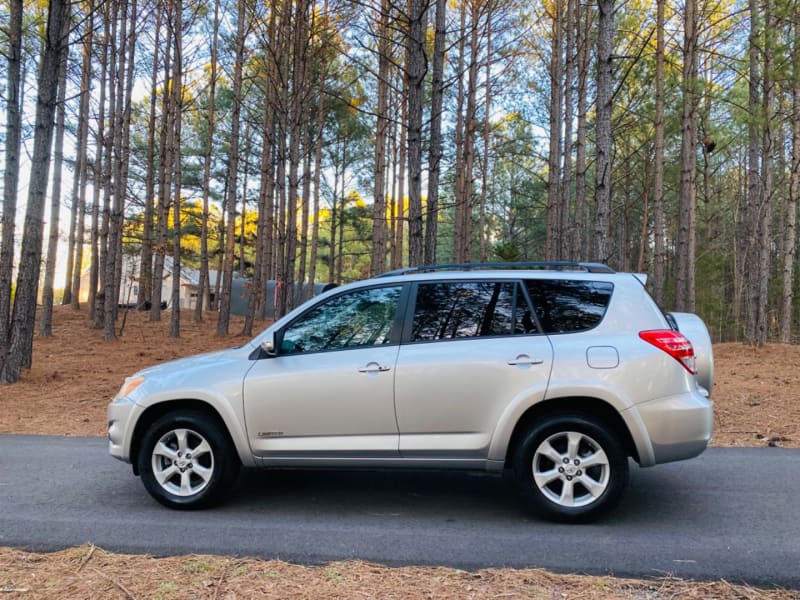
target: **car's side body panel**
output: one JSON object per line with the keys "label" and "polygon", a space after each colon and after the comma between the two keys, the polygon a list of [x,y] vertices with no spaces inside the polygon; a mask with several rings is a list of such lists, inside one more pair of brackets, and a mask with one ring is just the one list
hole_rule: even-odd
{"label": "car's side body panel", "polygon": [[391,345],[351,350],[289,355],[256,361],[244,380],[245,419],[250,447],[255,455],[261,458],[306,454],[335,456],[343,454],[369,456],[398,456],[398,433],[394,407],[394,378],[399,346]]}
{"label": "car's side body panel", "polygon": [[400,350],[395,387],[395,399],[400,439],[400,452],[403,457],[425,457],[448,456],[454,458],[488,458],[495,427],[510,399],[522,391],[530,403],[544,398],[552,364],[552,350],[546,335],[523,335],[503,338],[477,338],[439,341],[403,345]]}

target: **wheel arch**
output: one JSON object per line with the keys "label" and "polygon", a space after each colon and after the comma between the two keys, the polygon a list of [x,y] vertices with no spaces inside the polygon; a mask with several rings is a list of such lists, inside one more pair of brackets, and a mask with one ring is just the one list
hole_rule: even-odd
{"label": "wheel arch", "polygon": [[581,396],[548,399],[530,406],[518,419],[508,443],[505,456],[505,467],[510,468],[513,461],[513,456],[521,438],[537,420],[559,414],[577,414],[595,418],[610,426],[612,432],[620,441],[627,454],[639,462],[640,458],[638,450],[631,433],[622,416],[611,404],[601,399]]}
{"label": "wheel arch", "polygon": [[161,417],[172,412],[189,411],[200,412],[215,420],[224,433],[239,459],[240,463],[247,464],[243,458],[241,449],[236,443],[227,422],[216,408],[211,404],[203,400],[186,398],[163,401],[153,404],[146,408],[137,420],[131,440],[130,453],[130,461],[133,465],[134,473],[138,476],[138,455],[140,451],[142,439],[147,429]]}

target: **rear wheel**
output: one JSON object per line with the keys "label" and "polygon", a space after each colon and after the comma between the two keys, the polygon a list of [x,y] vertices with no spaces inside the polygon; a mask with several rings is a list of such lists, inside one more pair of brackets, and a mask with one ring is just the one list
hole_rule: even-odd
{"label": "rear wheel", "polygon": [[547,417],[535,423],[521,439],[514,456],[514,474],[523,496],[530,507],[548,519],[567,522],[584,522],[596,518],[618,503],[628,480],[628,460],[623,448],[614,435],[609,432],[602,422],[591,417],[575,414],[566,414]]}
{"label": "rear wheel", "polygon": [[153,423],[144,435],[138,457],[138,468],[145,488],[159,502],[171,508],[190,509],[207,507],[221,500],[225,491],[234,484],[239,471],[239,460],[226,434],[216,420],[201,411],[167,413]]}

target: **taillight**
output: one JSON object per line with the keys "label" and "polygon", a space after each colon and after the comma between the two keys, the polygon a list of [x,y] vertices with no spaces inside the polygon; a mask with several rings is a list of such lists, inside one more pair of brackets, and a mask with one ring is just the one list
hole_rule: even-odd
{"label": "taillight", "polygon": [[695,355],[693,347],[690,341],[683,335],[679,331],[667,330],[653,330],[643,331],[638,334],[640,338],[665,352],[680,362],[683,367],[693,375],[697,373],[695,361]]}

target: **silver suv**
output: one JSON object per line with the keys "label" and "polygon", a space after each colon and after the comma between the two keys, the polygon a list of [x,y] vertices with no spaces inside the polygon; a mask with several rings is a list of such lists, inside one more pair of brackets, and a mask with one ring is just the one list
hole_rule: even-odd
{"label": "silver suv", "polygon": [[171,508],[199,508],[219,501],[235,482],[240,467],[436,468],[512,473],[528,506],[547,519],[586,522],[617,503],[627,483],[629,456],[643,467],[693,457],[705,450],[712,432],[712,348],[706,327],[695,314],[664,314],[644,289],[643,275],[616,273],[603,265],[580,263],[526,263],[522,265],[455,265],[409,269],[330,290],[300,306],[242,347],[184,359],[146,369],[128,378],[107,409],[110,454],[132,464],[150,495]]}

